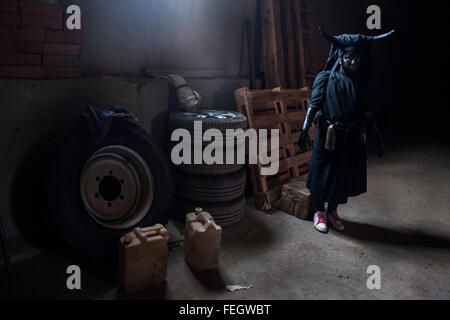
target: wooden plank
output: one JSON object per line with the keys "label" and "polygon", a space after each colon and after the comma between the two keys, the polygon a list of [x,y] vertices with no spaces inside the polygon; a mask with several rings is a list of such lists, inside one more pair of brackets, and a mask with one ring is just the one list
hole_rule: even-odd
{"label": "wooden plank", "polygon": [[287,181],[291,180],[291,176],[289,172],[284,172],[286,173],[281,174],[278,176],[269,178],[268,180],[268,184],[269,190],[280,186],[287,182]]}
{"label": "wooden plank", "polygon": [[279,65],[277,51],[277,47],[274,12],[273,4],[273,0],[261,0],[260,15],[262,35],[262,41],[264,65],[266,88],[280,87],[282,84],[279,77]]}
{"label": "wooden plank", "polygon": [[250,165],[248,166],[250,173],[250,175],[253,186],[253,192],[255,196],[261,189],[262,191],[262,186],[261,186],[258,174],[258,169],[256,165]]}
{"label": "wooden plank", "polygon": [[255,194],[255,208],[259,210],[266,211],[268,211],[272,209],[272,205],[270,201],[267,200],[266,193],[264,192],[259,192]]}
{"label": "wooden plank", "polygon": [[[279,140],[279,145],[278,149],[286,146],[290,144],[297,144],[301,133],[299,130],[298,132],[294,132],[285,134],[281,134]],[[267,150],[273,151],[277,148],[272,149],[271,139],[267,139]],[[259,139],[258,144],[260,143],[264,143],[265,140],[261,139]]]}
{"label": "wooden plank", "polygon": [[287,112],[279,114],[269,115],[271,114],[265,115],[255,115],[254,120],[254,128],[258,129],[271,127],[274,125],[279,124],[283,122],[290,121],[301,121],[305,116],[305,112],[301,111],[295,111],[293,112]]}
{"label": "wooden plank", "polygon": [[[279,171],[285,171],[290,168],[292,168],[296,166],[301,166],[306,164],[310,162],[312,151],[308,151],[308,152],[301,154],[282,160],[279,161]],[[274,163],[270,164],[274,166]]]}
{"label": "wooden plank", "polygon": [[[291,133],[280,136],[279,144],[281,148],[281,146],[285,146],[289,144],[293,144],[298,143],[298,142],[301,132],[293,132],[295,133]],[[271,146],[269,142],[269,145],[268,150],[269,148],[269,151]]]}
{"label": "wooden plank", "polygon": [[[276,114],[282,114],[285,112],[285,108],[283,103],[281,102],[283,101],[274,101],[275,111]],[[281,147],[279,150],[279,159],[285,159],[290,155],[290,151],[288,149],[289,145],[285,147]],[[278,127],[280,134],[285,134],[287,131],[286,127],[284,122],[278,123]],[[281,88],[276,88],[272,91],[281,92]],[[293,172],[289,172],[290,175]]]}
{"label": "wooden plank", "polygon": [[267,94],[271,93],[275,95],[276,96],[278,96],[286,98],[291,96],[293,97],[297,96],[302,95],[306,98],[309,97],[307,92],[311,91],[306,87],[302,87],[304,88],[296,89],[286,89],[280,90],[278,91],[274,89],[270,90],[266,89],[262,90],[252,90],[247,92],[247,93],[250,97],[255,96],[257,96],[263,94]]}
{"label": "wooden plank", "polygon": [[312,74],[316,74],[317,70],[317,61],[316,46],[314,37],[312,36],[313,28],[312,14],[310,10],[308,10],[309,8],[309,3],[306,2],[308,1],[304,1],[304,5],[305,7],[301,9],[306,13],[306,19],[307,19],[306,23],[309,29],[310,38],[309,49],[310,47],[311,65],[311,70],[310,70]]}
{"label": "wooden plank", "polygon": [[264,194],[268,202],[270,202],[270,206],[271,208],[271,203],[276,200],[280,198],[281,194],[281,185],[274,188],[269,190],[269,191],[264,192]]}
{"label": "wooden plank", "polygon": [[294,30],[293,19],[293,10],[291,1],[282,0],[280,4],[281,6],[281,15],[285,20],[283,33],[285,41],[284,40],[286,51],[286,68],[287,88],[295,89],[299,87],[297,87],[297,82],[295,78],[296,71],[295,56],[295,37],[296,31]]}
{"label": "wooden plank", "polygon": [[[305,113],[303,112],[297,112],[297,114],[301,114],[300,115],[299,119],[295,119],[294,117],[287,119],[285,123],[284,122],[285,132],[291,134],[292,130],[290,123],[295,120],[300,121],[305,118]],[[286,145],[286,147],[288,150],[291,157],[295,155],[295,148],[294,143],[291,143]],[[298,177],[299,176],[299,172],[297,167],[294,167],[293,172],[294,177]],[[285,103],[283,101],[283,111],[287,114],[292,114],[292,112],[287,113],[287,108]]]}
{"label": "wooden plank", "polygon": [[273,0],[274,20],[275,31],[276,39],[276,46],[278,66],[279,72],[278,76],[280,81],[280,85],[276,87],[280,87],[284,89],[287,89],[286,78],[285,64],[284,51],[283,38],[281,22],[280,5],[280,1],[286,1],[284,0]]}
{"label": "wooden plank", "polygon": [[301,108],[299,109],[306,111],[308,106],[311,95],[311,89],[310,91],[307,87],[303,87],[305,88],[300,89],[300,92],[286,92],[285,97],[284,95],[283,99],[288,106],[290,105],[294,105],[301,106]]}
{"label": "wooden plank", "polygon": [[301,19],[301,13],[300,4],[298,0],[289,0],[292,4],[294,15],[294,27],[296,31],[297,29],[296,36],[296,40],[297,56],[296,54],[297,62],[297,75],[300,87],[306,86],[306,80],[305,76],[306,72],[305,63],[305,53],[303,35],[303,27]]}
{"label": "wooden plank", "polygon": [[246,21],[247,39],[248,43],[247,48],[248,46],[249,72],[249,83],[250,89],[254,89],[256,85],[256,81],[255,60],[255,38],[251,19],[247,19]]}
{"label": "wooden plank", "polygon": [[286,101],[287,104],[302,104],[303,101],[308,100],[309,102],[310,91],[301,89],[297,90],[293,89],[293,90],[288,89],[280,92],[273,92],[269,91],[261,92],[246,92],[246,97],[248,102],[251,106],[254,111],[273,109],[273,101]]}
{"label": "wooden plank", "polygon": [[[248,128],[253,128],[253,110],[249,106],[248,102],[246,98],[249,91],[250,90],[247,88],[236,89],[234,93],[237,109],[242,114],[246,115],[248,123]],[[249,165],[251,181],[252,181],[255,200],[255,206],[259,209],[264,208],[266,204],[264,196],[258,196],[259,192],[264,189],[264,183],[259,178],[259,174],[257,165]],[[248,148],[245,149],[248,150]]]}
{"label": "wooden plank", "polygon": [[245,109],[245,102],[244,98],[245,92],[246,92],[250,89],[243,87],[245,88],[241,88],[234,90],[234,95],[237,111],[243,114],[247,113],[246,112]]}

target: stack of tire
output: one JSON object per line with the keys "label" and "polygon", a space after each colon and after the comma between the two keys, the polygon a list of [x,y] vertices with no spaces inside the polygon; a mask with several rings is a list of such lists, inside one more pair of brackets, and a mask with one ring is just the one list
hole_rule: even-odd
{"label": "stack of tire", "polygon": [[[215,110],[203,108],[193,112],[187,112],[180,110],[172,112],[169,117],[169,126],[170,136],[175,129],[187,129],[191,135],[191,154],[194,158],[194,137],[199,138],[207,129],[218,129],[222,132],[224,149],[223,156],[223,164],[207,164],[203,162],[195,165],[193,161],[189,164],[174,165],[175,193],[177,200],[174,218],[183,222],[187,213],[192,212],[198,207],[210,213],[218,225],[225,227],[237,223],[245,213],[245,197],[246,173],[244,164],[226,164],[226,129],[245,129],[247,125],[247,118],[238,112],[226,110]],[[194,121],[202,121],[202,132],[194,132]],[[232,142],[236,154],[237,144],[238,139]],[[211,142],[202,142],[202,152],[207,145]],[[177,142],[172,142],[169,148],[170,152]]]}

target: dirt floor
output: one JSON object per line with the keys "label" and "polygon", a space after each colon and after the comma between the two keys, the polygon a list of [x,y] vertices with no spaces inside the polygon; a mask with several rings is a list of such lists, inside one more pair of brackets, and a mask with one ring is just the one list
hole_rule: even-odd
{"label": "dirt floor", "polygon": [[[82,298],[105,299],[281,299],[450,299],[450,148],[442,146],[386,148],[386,157],[382,161],[370,155],[368,162],[368,193],[350,200],[348,204],[339,208],[340,215],[345,221],[345,232],[331,230],[327,235],[315,231],[311,221],[304,221],[276,209],[266,214],[254,209],[252,198],[247,201],[248,209],[244,218],[237,225],[224,229],[219,269],[195,275],[184,261],[183,236],[183,226],[172,222],[168,225],[171,245],[167,281],[159,286],[134,295],[126,295],[118,288],[114,271],[109,268],[93,266],[77,257],[67,257],[56,251],[32,252],[28,255],[13,258],[14,294],[16,298],[54,298],[73,299]],[[82,272],[82,289],[70,291],[66,289],[66,267],[71,264],[80,265]],[[369,290],[366,284],[368,277],[367,268],[372,265],[379,266],[381,273],[381,289]],[[248,290],[229,292],[224,287],[229,284],[252,286]]]}

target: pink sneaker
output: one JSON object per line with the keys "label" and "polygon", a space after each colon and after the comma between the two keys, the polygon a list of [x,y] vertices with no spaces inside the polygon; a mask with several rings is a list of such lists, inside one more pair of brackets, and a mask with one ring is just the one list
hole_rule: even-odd
{"label": "pink sneaker", "polygon": [[343,231],[344,229],[344,225],[337,212],[338,211],[334,211],[330,214],[328,214],[328,218],[333,228],[338,229],[336,230]]}
{"label": "pink sneaker", "polygon": [[324,212],[319,211],[314,214],[314,225],[317,230],[324,233],[328,232],[328,229],[326,221],[326,213]]}

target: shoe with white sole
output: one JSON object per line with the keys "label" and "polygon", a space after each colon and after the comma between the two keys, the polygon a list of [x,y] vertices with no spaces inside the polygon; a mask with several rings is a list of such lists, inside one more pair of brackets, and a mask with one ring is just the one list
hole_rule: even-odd
{"label": "shoe with white sole", "polygon": [[314,225],[317,230],[324,233],[328,232],[328,229],[326,219],[326,213],[324,212],[319,211],[314,214]]}
{"label": "shoe with white sole", "polygon": [[337,212],[338,211],[333,211],[332,213],[328,214],[328,218],[333,228],[338,229],[336,230],[343,231],[344,229],[344,225]]}

